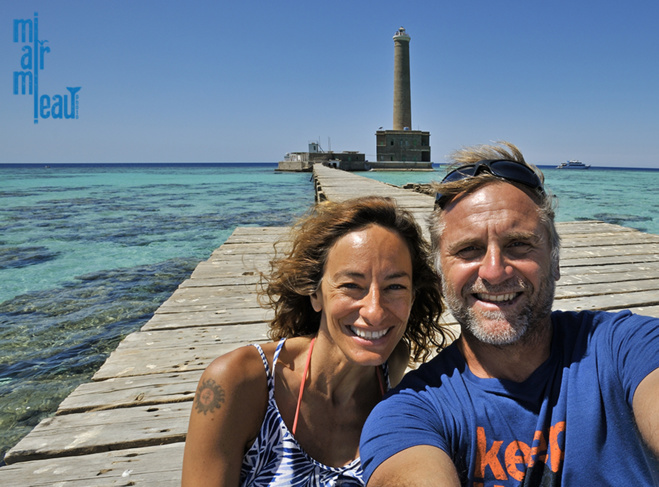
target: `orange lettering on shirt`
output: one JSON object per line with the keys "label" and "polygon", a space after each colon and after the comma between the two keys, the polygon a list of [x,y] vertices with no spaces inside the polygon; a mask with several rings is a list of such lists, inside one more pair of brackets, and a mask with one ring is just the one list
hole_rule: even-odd
{"label": "orange lettering on shirt", "polygon": [[[508,446],[505,451],[505,455],[506,469],[509,475],[516,480],[521,481],[524,479],[526,469],[526,465],[531,459],[531,448],[523,442],[513,441]],[[521,471],[517,466],[521,464]],[[519,451],[522,454],[518,454]]]}
{"label": "orange lettering on shirt", "polygon": [[537,461],[544,463],[546,461],[547,451],[547,443],[544,435],[542,431],[536,431],[534,435],[531,451],[531,456],[528,467],[533,467],[534,463]]}
{"label": "orange lettering on shirt", "polygon": [[477,429],[477,443],[476,462],[474,476],[476,478],[485,478],[484,472],[486,466],[489,466],[493,473],[495,478],[501,480],[505,480],[508,478],[497,456],[503,441],[494,441],[492,447],[488,452],[487,447],[487,441],[484,428],[479,426]]}
{"label": "orange lettering on shirt", "polygon": [[562,421],[550,427],[549,437],[550,455],[550,469],[554,472],[558,472],[561,464],[562,464],[564,456],[564,451],[562,451],[558,442],[558,438],[559,434],[565,431],[566,422]]}

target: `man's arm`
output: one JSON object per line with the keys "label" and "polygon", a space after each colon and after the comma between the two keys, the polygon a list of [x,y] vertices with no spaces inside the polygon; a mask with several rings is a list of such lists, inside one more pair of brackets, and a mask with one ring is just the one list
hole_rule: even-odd
{"label": "man's arm", "polygon": [[638,386],[635,392],[633,400],[633,410],[636,422],[643,439],[657,458],[659,460],[659,367],[646,376]]}
{"label": "man's arm", "polygon": [[392,456],[379,465],[368,481],[367,487],[459,487],[460,483],[455,466],[448,455],[439,448],[426,445],[421,445],[406,449]]}

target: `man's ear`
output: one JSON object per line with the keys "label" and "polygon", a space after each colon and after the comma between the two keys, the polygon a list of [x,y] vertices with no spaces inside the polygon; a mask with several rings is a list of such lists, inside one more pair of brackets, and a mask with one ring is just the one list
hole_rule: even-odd
{"label": "man's ear", "polygon": [[556,282],[557,281],[560,279],[560,265],[557,261],[554,266],[553,272],[553,276]]}

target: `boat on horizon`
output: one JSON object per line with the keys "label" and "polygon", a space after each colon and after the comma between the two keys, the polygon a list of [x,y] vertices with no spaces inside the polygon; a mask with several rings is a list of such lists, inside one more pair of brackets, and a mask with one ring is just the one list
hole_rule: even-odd
{"label": "boat on horizon", "polygon": [[569,160],[563,163],[562,163],[557,166],[557,169],[588,169],[592,166],[588,165],[587,165],[580,161],[576,160]]}

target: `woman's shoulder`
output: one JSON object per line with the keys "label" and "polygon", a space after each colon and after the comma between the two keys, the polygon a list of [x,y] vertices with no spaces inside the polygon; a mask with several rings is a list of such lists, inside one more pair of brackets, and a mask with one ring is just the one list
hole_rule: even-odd
{"label": "woman's shoulder", "polygon": [[[209,364],[203,373],[202,378],[220,380],[224,383],[228,382],[237,386],[246,385],[250,383],[257,382],[264,384],[266,380],[266,370],[262,357],[257,348],[253,345],[246,345],[235,349],[218,357]],[[268,368],[272,368],[272,359],[276,345],[276,343],[267,343],[259,345],[265,356],[268,363]]]}

